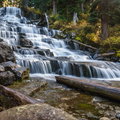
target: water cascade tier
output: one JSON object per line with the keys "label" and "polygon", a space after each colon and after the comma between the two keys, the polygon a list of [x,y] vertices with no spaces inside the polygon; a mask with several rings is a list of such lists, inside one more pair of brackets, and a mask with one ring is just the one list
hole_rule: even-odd
{"label": "water cascade tier", "polygon": [[0,8],[0,38],[9,44],[14,51],[14,53],[16,57],[16,62],[20,65],[26,67],[30,69],[31,74],[51,74],[68,75],[80,77],[84,78],[97,79],[105,79],[110,80],[114,79],[115,80],[119,79],[120,81],[120,65],[116,63],[100,61],[92,59],[92,58],[88,52],[80,50],[81,49],[79,45],[75,43],[71,44],[65,40],[60,39],[56,39],[53,37],[61,32],[57,30],[53,30],[46,27],[39,27],[34,24],[30,24],[30,22],[27,18],[23,17],[22,13],[20,8],[12,7],[6,7],[4,8]]}

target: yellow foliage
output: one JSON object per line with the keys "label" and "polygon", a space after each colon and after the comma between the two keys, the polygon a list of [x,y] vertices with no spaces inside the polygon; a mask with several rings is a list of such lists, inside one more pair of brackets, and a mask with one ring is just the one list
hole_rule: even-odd
{"label": "yellow foliage", "polygon": [[86,38],[90,40],[91,41],[95,42],[96,43],[99,41],[98,36],[94,33],[88,33],[86,36]]}
{"label": "yellow foliage", "polygon": [[6,0],[4,1],[3,2],[3,7],[19,7],[20,0]]}
{"label": "yellow foliage", "polygon": [[31,7],[27,7],[27,10],[36,14],[41,14],[41,11],[38,9],[33,8]]}

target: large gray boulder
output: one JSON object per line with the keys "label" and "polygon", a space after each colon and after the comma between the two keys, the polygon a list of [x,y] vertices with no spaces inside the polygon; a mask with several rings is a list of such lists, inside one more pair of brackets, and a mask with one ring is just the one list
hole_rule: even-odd
{"label": "large gray boulder", "polygon": [[15,62],[15,57],[13,51],[10,47],[11,46],[9,46],[5,43],[4,42],[0,42],[0,63],[4,62],[9,61]]}
{"label": "large gray boulder", "polygon": [[6,111],[1,112],[0,115],[0,120],[77,120],[77,119],[67,113],[66,112],[59,109],[53,107],[49,105],[41,103],[42,104],[36,104],[26,105],[14,108],[12,108]]}

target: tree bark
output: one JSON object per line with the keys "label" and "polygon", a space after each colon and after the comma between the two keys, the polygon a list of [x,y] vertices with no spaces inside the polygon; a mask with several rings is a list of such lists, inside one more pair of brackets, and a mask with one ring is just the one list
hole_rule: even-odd
{"label": "tree bark", "polygon": [[53,0],[53,15],[57,14],[57,9],[56,0]]}
{"label": "tree bark", "polygon": [[84,3],[82,1],[81,6],[81,10],[83,14],[84,12]]}
{"label": "tree bark", "polygon": [[107,0],[102,0],[101,3],[100,7],[101,13],[101,38],[102,40],[106,40],[107,39],[109,35],[108,34],[108,7],[109,1]]}

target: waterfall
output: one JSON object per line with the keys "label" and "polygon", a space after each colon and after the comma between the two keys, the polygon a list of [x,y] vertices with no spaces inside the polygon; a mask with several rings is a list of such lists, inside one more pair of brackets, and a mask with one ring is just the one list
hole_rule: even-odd
{"label": "waterfall", "polygon": [[[80,50],[80,48],[79,44],[75,43],[71,44],[61,39],[55,39],[54,36],[60,33],[56,30],[49,29],[49,23],[48,19],[47,14],[45,14],[47,23],[48,23],[48,28],[46,27],[39,27],[33,24],[27,24],[30,23],[28,19],[22,16],[22,14],[21,9],[14,7],[6,7],[4,8],[0,8],[0,38],[4,40],[6,42],[13,48],[15,56],[16,56],[16,62],[20,65],[29,68],[32,75],[36,73],[41,74],[53,74],[66,75],[70,75],[79,77],[84,78],[96,79],[101,80],[99,79],[114,80],[120,80],[120,65],[116,63],[100,61],[92,59],[92,58],[88,52]],[[74,17],[75,19],[74,20],[76,21],[76,17]]]}

